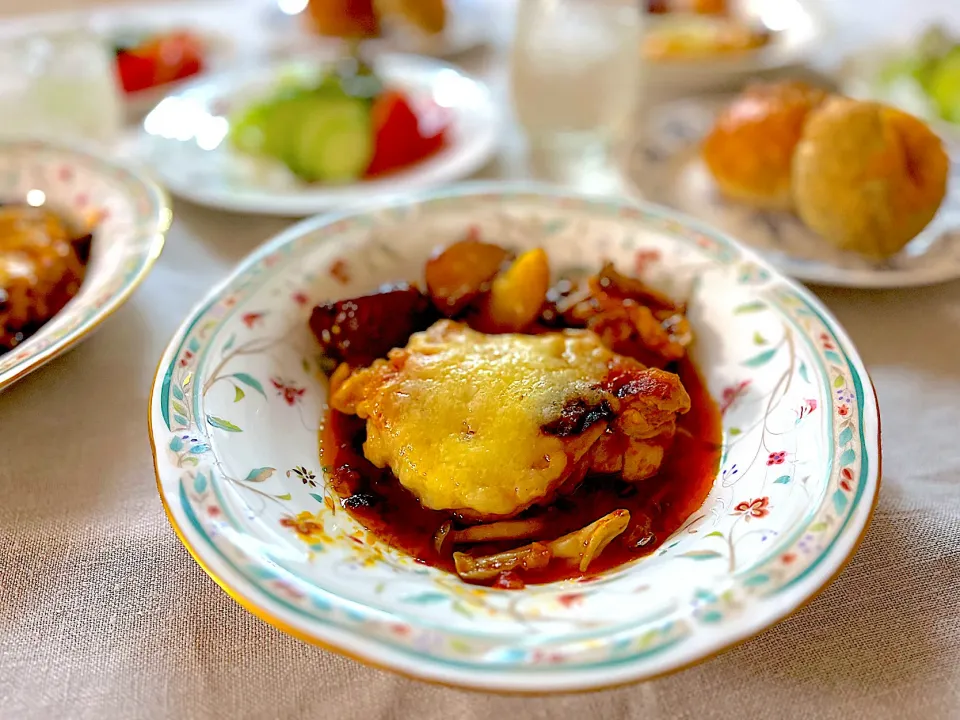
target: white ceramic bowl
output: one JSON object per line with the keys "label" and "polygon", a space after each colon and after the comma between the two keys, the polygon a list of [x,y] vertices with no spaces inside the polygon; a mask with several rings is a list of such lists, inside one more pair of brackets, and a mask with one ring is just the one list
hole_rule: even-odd
{"label": "white ceramic bowl", "polygon": [[[172,524],[197,561],[238,602],[283,630],[373,664],[428,680],[488,690],[531,692],[583,690],[645,679],[689,665],[756,634],[796,610],[829,582],[852,555],[867,526],[878,490],[880,463],[878,407],[869,378],[847,335],[813,296],[727,237],[657,207],[578,196],[535,185],[491,185],[457,187],[346,215],[318,217],[295,226],[258,250],[197,307],[174,337],[159,365],[149,411],[159,490]],[[687,297],[696,338],[693,355],[723,411],[724,447],[720,470],[706,503],[655,554],[587,581],[569,581],[508,591],[466,585],[455,576],[417,563],[369,536],[332,500],[318,456],[318,428],[329,388],[318,372],[318,348],[306,325],[313,303],[371,290],[384,281],[420,278],[424,261],[436,245],[453,241],[473,225],[503,245],[547,248],[553,267],[598,267],[605,257],[631,273],[642,259],[646,281]]]}
{"label": "white ceramic bowl", "polygon": [[0,356],[0,388],[7,386],[81,341],[126,300],[147,274],[162,250],[164,238],[172,217],[166,195],[156,184],[133,171],[94,155],[37,141],[0,142],[0,203],[26,203],[49,206],[69,219],[77,221],[93,210],[102,217],[93,232],[89,265],[79,292],[60,312],[37,332],[12,350]]}

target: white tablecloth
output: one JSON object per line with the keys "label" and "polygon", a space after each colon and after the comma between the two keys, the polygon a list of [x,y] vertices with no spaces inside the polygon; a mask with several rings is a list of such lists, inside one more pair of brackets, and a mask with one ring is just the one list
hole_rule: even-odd
{"label": "white tablecloth", "polygon": [[[221,214],[177,201],[175,222],[158,266],[126,306],[81,346],[0,395],[0,717],[5,718],[450,718],[704,718],[960,718],[960,282],[922,290],[871,292],[814,288],[849,331],[872,373],[883,409],[884,477],[878,512],[858,554],[838,580],[806,608],[763,635],[703,665],[651,683],[592,695],[531,699],[494,697],[428,686],[371,669],[285,636],[239,607],[191,560],[166,521],[157,494],[146,428],[147,393],[162,349],[187,312],[226,271],[259,243],[288,225],[286,221]],[[845,2],[835,16],[893,34],[919,22],[918,5],[945,8],[945,0],[877,5]],[[0,0],[0,8],[38,9],[24,0]]]}

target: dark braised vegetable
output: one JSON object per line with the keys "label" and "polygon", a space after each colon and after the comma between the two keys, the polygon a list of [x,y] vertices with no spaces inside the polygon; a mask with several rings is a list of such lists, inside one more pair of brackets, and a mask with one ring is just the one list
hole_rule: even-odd
{"label": "dark braised vegetable", "polygon": [[385,356],[392,348],[404,346],[413,333],[428,327],[437,318],[428,299],[416,288],[405,285],[387,287],[373,294],[316,306],[310,318],[310,327],[328,358],[340,362],[344,362],[355,367],[369,364],[376,358]]}

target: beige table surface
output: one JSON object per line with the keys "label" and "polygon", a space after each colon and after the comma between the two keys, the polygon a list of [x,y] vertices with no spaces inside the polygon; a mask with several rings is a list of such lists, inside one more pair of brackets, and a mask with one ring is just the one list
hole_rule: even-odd
{"label": "beige table surface", "polygon": [[[141,289],[103,328],[77,349],[0,395],[0,718],[418,718],[604,718],[960,718],[960,282],[917,291],[866,292],[814,289],[851,333],[873,375],[882,406],[885,474],[878,512],[858,554],[838,580],[808,607],[763,635],[703,665],[651,683],[591,695],[534,699],[501,698],[428,686],[374,670],[290,638],[245,612],[204,574],[173,535],[157,496],[145,421],[149,387],[161,351],[191,306],[238,260],[288,222],[223,214],[179,202],[164,255]],[[900,35],[947,6],[960,23],[956,0],[837,1],[832,16],[849,23],[830,53],[877,35]],[[70,0],[0,0],[0,14],[79,7]]]}

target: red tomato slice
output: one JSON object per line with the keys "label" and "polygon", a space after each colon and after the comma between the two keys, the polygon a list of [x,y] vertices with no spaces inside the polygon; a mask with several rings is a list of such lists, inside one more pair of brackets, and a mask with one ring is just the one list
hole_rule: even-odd
{"label": "red tomato slice", "polygon": [[439,149],[445,142],[446,123],[437,121],[440,115],[433,113],[418,115],[405,95],[397,91],[386,91],[375,100],[371,112],[375,138],[374,154],[367,171],[367,176],[382,174],[416,162]]}
{"label": "red tomato slice", "polygon": [[374,132],[374,153],[367,171],[368,175],[380,174],[408,163],[415,152],[415,147],[420,139],[418,118],[404,96],[396,91],[386,91],[376,98],[371,109],[371,115]]}
{"label": "red tomato slice", "polygon": [[157,38],[155,45],[151,49],[158,66],[157,84],[178,80],[200,72],[203,64],[203,49],[199,40],[189,33],[183,32],[176,32]]}
{"label": "red tomato slice", "polygon": [[119,78],[124,92],[130,93],[144,90],[153,86],[155,73],[155,62],[150,58],[124,51],[118,54],[116,59]]}
{"label": "red tomato slice", "polygon": [[126,92],[135,92],[192,76],[203,70],[203,44],[192,34],[185,32],[175,32],[164,35],[157,36],[135,47],[120,52],[116,57],[122,86]]}

